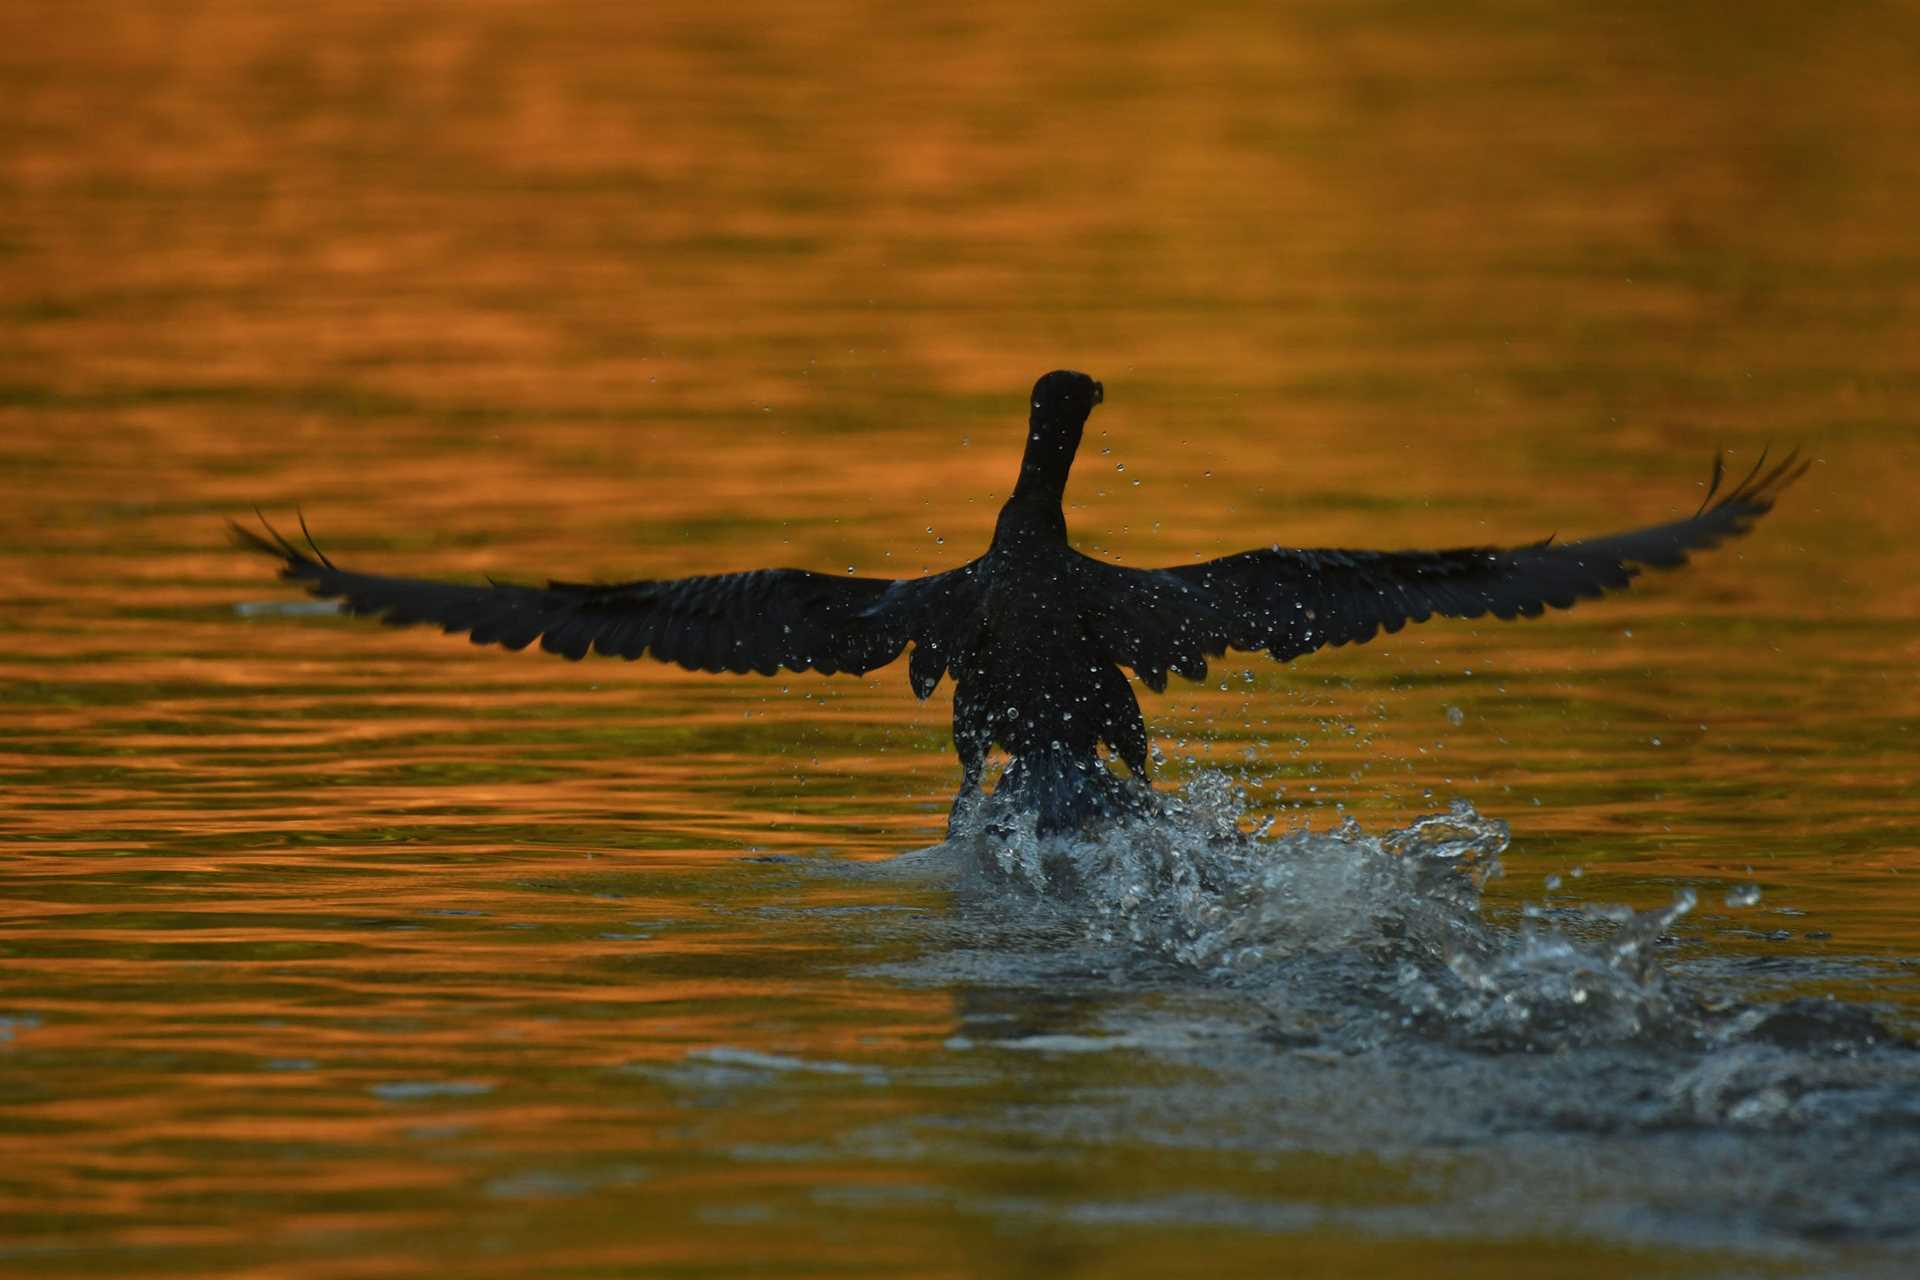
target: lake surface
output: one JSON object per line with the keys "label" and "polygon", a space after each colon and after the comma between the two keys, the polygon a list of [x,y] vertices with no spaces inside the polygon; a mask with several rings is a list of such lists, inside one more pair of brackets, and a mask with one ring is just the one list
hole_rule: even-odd
{"label": "lake surface", "polygon": [[[39,1276],[1012,1275],[1337,1274],[1907,1275],[1920,1246],[1920,584],[1920,239],[1920,16],[1907,7],[1426,4],[978,6],[916,17],[886,6],[63,2],[0,12],[0,21],[0,1166],[0,1273]],[[891,576],[957,565],[984,545],[1019,458],[1027,386],[1059,365],[1104,379],[1067,513],[1085,551],[1170,564],[1258,545],[1410,546],[1574,537],[1690,513],[1720,447],[1737,469],[1767,444],[1801,444],[1817,464],[1751,536],[1624,596],[1531,624],[1441,623],[1286,665],[1230,661],[1143,704],[1182,816],[1056,850],[981,835],[893,864],[940,839],[954,784],[947,687],[921,705],[898,667],[863,678],[706,678],[662,667],[508,654],[312,612],[226,537],[224,519],[303,510],[326,551],[352,567],[460,579],[668,576],[779,564]]]}

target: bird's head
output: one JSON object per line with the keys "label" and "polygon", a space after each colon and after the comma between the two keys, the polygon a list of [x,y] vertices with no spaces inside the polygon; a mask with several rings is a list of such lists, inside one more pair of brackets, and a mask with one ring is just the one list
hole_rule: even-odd
{"label": "bird's head", "polygon": [[1023,486],[1039,485],[1044,491],[1062,493],[1089,414],[1103,399],[1103,385],[1082,372],[1059,370],[1043,375],[1033,387],[1028,437],[1020,480]]}
{"label": "bird's head", "polygon": [[1068,370],[1056,370],[1042,376],[1034,386],[1031,398],[1032,421],[1037,425],[1043,421],[1083,424],[1094,407],[1103,401],[1103,385],[1084,373]]}

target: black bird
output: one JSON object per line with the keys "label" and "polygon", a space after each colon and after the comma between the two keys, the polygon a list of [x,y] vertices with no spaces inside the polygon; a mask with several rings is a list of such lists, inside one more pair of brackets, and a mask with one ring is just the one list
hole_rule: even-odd
{"label": "black bird", "polygon": [[[1011,759],[994,791],[995,809],[1033,812],[1040,833],[1076,830],[1097,817],[1146,812],[1152,807],[1146,728],[1124,667],[1155,693],[1164,690],[1169,672],[1198,681],[1226,650],[1264,651],[1283,662],[1328,645],[1354,644],[1434,616],[1528,618],[1627,586],[1642,566],[1676,568],[1689,553],[1743,533],[1807,467],[1794,455],[1766,470],[1765,459],[1716,502],[1723,471],[1717,460],[1707,498],[1690,519],[1569,543],[1426,551],[1309,550],[1269,547],[1167,569],[1135,569],[1093,560],[1070,547],[1061,501],[1085,422],[1103,398],[1103,385],[1083,373],[1055,370],[1034,384],[1025,456],[986,553],[955,569],[915,579],[890,580],[781,569],[613,584],[465,585],[365,574],[337,567],[308,539],[309,554],[267,526],[267,538],[234,524],[237,540],[282,561],[281,576],[391,625],[430,624],[515,651],[531,644],[575,660],[592,651],[633,660],[645,654],[698,671],[774,674],[777,670],[864,673],[893,662],[911,643],[908,676],[916,696],[926,699],[948,672],[954,678],[953,733],[963,775],[951,822],[976,805],[990,749],[1001,746]],[[1126,765],[1126,777],[1111,770],[1100,748]]]}

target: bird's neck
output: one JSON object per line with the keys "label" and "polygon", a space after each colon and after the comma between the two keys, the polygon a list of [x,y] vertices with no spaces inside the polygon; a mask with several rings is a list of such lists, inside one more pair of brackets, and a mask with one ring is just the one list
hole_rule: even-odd
{"label": "bird's neck", "polygon": [[1028,440],[1012,498],[1029,502],[1049,502],[1057,507],[1061,503],[1083,428],[1079,423],[1046,421],[1036,416],[1030,423]]}
{"label": "bird's neck", "polygon": [[1029,436],[1017,483],[1003,508],[996,527],[995,546],[1005,549],[1066,543],[1067,533],[1062,506],[1066,484],[1082,431],[1082,423],[1045,421],[1037,418],[1030,423]]}
{"label": "bird's neck", "polygon": [[994,549],[1004,552],[1023,553],[1040,547],[1066,545],[1067,529],[1061,503],[1057,493],[1051,496],[1036,490],[1017,488],[1002,506],[996,525],[993,542]]}

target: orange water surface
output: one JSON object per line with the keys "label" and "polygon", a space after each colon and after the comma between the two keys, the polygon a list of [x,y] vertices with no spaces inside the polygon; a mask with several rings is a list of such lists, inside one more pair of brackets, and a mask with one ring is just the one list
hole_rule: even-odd
{"label": "orange water surface", "polygon": [[[1778,989],[1920,1012],[1920,236],[1920,13],[1901,5],[1403,3],[786,5],[19,0],[0,11],[0,1121],[0,1273],[38,1276],[1171,1275],[1203,1256],[1214,1274],[1716,1274],[1750,1265],[1738,1249],[1669,1250],[1611,1234],[1341,1226],[1347,1210],[1443,1200],[1448,1157],[1057,1138],[981,1118],[1078,1107],[1176,1068],[1131,1054],[952,1056],[945,1048],[981,992],[885,976],[946,907],[938,891],[796,874],[747,854],[873,861],[938,839],[954,783],[947,690],[917,704],[903,675],[715,679],[657,666],[512,655],[343,619],[235,609],[298,599],[225,539],[224,518],[302,509],[329,554],[356,567],[453,578],[666,576],[777,564],[901,576],[955,565],[984,545],[1020,452],[1025,388],[1047,368],[1082,367],[1106,383],[1068,499],[1078,544],[1135,563],[1174,563],[1260,544],[1408,546],[1579,536],[1690,512],[1715,455],[1799,443],[1816,465],[1752,536],[1619,599],[1528,625],[1441,623],[1295,663],[1235,662],[1143,704],[1174,782],[1203,766],[1240,770],[1255,810],[1380,829],[1461,796],[1514,828],[1494,908],[1510,911],[1577,867],[1582,899],[1647,905],[1698,888],[1689,945],[1784,970]],[[1075,1207],[1194,1191],[1317,1205],[1293,1231],[1180,1213],[1119,1225]],[[1102,1007],[1084,992],[1054,1009],[1015,999],[1009,1017],[1071,1029]],[[1722,908],[1721,890],[1752,883],[1758,907]]]}

